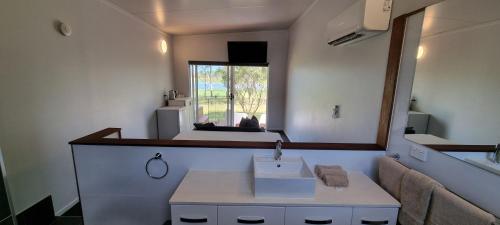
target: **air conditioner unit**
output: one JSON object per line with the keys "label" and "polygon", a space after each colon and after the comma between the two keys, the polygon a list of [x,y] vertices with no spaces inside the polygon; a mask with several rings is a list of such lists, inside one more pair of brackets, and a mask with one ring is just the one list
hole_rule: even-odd
{"label": "air conditioner unit", "polygon": [[391,16],[392,6],[392,0],[359,0],[328,23],[328,44],[335,46],[345,45],[366,39],[382,33],[388,30]]}

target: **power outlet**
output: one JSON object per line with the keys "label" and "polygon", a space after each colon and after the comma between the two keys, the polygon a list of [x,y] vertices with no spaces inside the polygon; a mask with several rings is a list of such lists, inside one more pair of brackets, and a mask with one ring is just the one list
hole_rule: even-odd
{"label": "power outlet", "polygon": [[427,160],[428,151],[425,149],[420,148],[414,145],[413,145],[410,150],[410,154],[412,157],[424,162],[428,161]]}
{"label": "power outlet", "polygon": [[335,105],[333,109],[332,110],[332,117],[333,119],[337,119],[340,118],[340,105]]}
{"label": "power outlet", "polygon": [[386,0],[384,1],[383,10],[385,12],[390,12],[391,10],[392,4],[392,0]]}

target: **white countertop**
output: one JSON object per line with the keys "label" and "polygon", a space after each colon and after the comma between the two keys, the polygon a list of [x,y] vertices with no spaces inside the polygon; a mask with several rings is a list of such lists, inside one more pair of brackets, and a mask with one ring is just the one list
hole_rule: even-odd
{"label": "white countertop", "polygon": [[449,140],[429,134],[404,134],[405,138],[413,142],[424,145],[434,145],[432,144],[439,145],[451,145],[456,144]]}
{"label": "white countertop", "polygon": [[389,208],[400,207],[400,203],[364,174],[360,172],[349,172],[349,187],[340,189],[326,186],[318,178],[316,185],[316,193],[314,198],[255,198],[253,191],[253,175],[249,172],[200,171],[192,171],[188,172],[170,200],[170,204],[203,204],[226,205],[257,205],[288,206],[337,206],[360,207],[387,207]]}
{"label": "white countertop", "polygon": [[157,110],[165,111],[174,110],[180,110],[186,108],[186,106],[167,106],[159,108]]}

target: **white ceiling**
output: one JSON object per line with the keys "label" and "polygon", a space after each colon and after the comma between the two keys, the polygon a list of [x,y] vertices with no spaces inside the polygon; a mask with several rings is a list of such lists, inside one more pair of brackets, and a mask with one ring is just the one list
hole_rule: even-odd
{"label": "white ceiling", "polygon": [[198,34],[209,33],[250,31],[288,28],[315,0],[108,0],[113,3],[165,32],[173,34]]}
{"label": "white ceiling", "polygon": [[426,37],[442,33],[461,29],[499,20],[500,20],[500,0],[448,0],[429,7],[426,9],[424,22],[423,26],[422,37]]}

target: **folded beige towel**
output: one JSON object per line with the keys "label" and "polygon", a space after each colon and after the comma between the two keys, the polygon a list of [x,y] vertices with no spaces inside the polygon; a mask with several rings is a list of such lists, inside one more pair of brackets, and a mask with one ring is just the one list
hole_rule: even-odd
{"label": "folded beige towel", "polygon": [[332,175],[339,174],[347,174],[342,168],[341,166],[335,165],[316,165],[315,167],[315,171],[316,175],[320,178],[324,178],[324,176],[328,174]]}
{"label": "folded beige towel", "polygon": [[381,186],[394,197],[399,200],[401,199],[401,181],[405,173],[409,171],[409,169],[398,162],[392,158],[388,157],[383,157],[379,159],[379,181]]}
{"label": "folded beige towel", "polygon": [[425,225],[491,225],[495,223],[495,217],[492,215],[469,203],[458,196],[443,188],[436,188],[433,195],[428,218]]}
{"label": "folded beige towel", "polygon": [[334,165],[329,166],[325,165],[316,165],[315,168],[315,172],[320,179],[328,186],[341,187],[347,187],[349,183],[348,180],[347,172],[340,167],[342,166]]}
{"label": "folded beige towel", "polygon": [[319,175],[322,171],[327,170],[342,170],[342,167],[338,165],[316,165],[315,168],[315,173],[319,176],[321,175]]}
{"label": "folded beige towel", "polygon": [[401,208],[398,219],[401,225],[423,225],[427,214],[431,199],[432,194],[434,190],[438,187],[443,187],[438,182],[427,176],[414,170],[409,170],[403,177],[401,184]]}
{"label": "folded beige towel", "polygon": [[322,169],[324,170],[320,170],[317,174],[318,177],[323,178],[327,175],[347,175],[347,172],[345,170],[341,169]]}
{"label": "folded beige towel", "polygon": [[348,178],[347,174],[327,174],[323,177],[321,178],[323,181],[327,186],[340,187],[347,187],[349,184]]}

